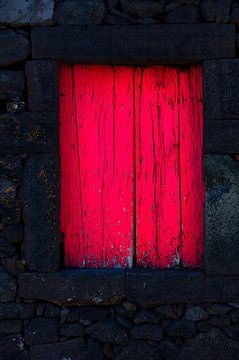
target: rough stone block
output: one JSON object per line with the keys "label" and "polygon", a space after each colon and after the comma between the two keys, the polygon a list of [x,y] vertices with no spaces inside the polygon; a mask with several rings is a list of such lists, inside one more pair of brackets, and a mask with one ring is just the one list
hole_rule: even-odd
{"label": "rough stone block", "polygon": [[239,274],[239,244],[238,240],[239,226],[239,174],[239,163],[229,156],[213,155],[207,155],[204,160],[206,193],[205,214],[205,248],[204,252],[205,264],[205,269],[208,274]]}
{"label": "rough stone block", "polygon": [[10,334],[14,334],[18,332],[21,332],[22,328],[22,321],[18,319],[6,319],[8,320],[3,319],[5,320],[0,320],[0,334],[6,334],[6,335]]}
{"label": "rough stone block", "polygon": [[2,0],[0,2],[1,13],[0,11],[0,24],[4,24],[12,26],[26,26],[47,25],[51,25],[52,21],[54,4],[54,0],[10,0],[6,1]]}
{"label": "rough stone block", "polygon": [[9,208],[14,207],[15,203],[16,195],[16,187],[17,187],[15,183],[9,180],[0,178],[0,205],[4,207],[5,208]]}
{"label": "rough stone block", "polygon": [[74,0],[66,0],[61,2],[56,5],[54,13],[54,23],[57,25],[96,25],[101,24],[104,17],[105,9],[104,0],[80,0],[82,1]]}
{"label": "rough stone block", "polygon": [[149,17],[156,17],[162,13],[163,13],[164,8],[164,4],[161,0],[161,2],[157,2],[150,0],[130,0],[132,1],[125,0],[121,0],[120,2],[123,10],[124,12],[137,17],[144,17],[142,18]]}
{"label": "rough stone block", "polygon": [[16,293],[17,290],[16,285],[16,280],[12,277],[6,273],[2,272],[0,272],[0,303],[15,301]]}
{"label": "rough stone block", "polygon": [[151,25],[145,26],[141,25],[133,26],[129,25],[101,26],[67,26],[48,28],[37,28],[32,30],[32,51],[33,59],[43,59],[48,58],[67,63],[100,64],[157,64],[161,63],[182,64],[193,63],[212,58],[228,58],[235,56],[235,42],[236,37],[234,25],[214,24],[194,24],[186,25],[182,24],[174,25],[167,25]]}
{"label": "rough stone block", "polygon": [[38,61],[31,61],[26,64],[26,72],[28,88],[28,103],[30,111],[53,111],[58,112],[58,106],[58,68],[56,62],[52,61],[44,60]]}
{"label": "rough stone block", "polygon": [[239,120],[206,120],[204,124],[204,153],[225,154],[239,154]]}
{"label": "rough stone block", "polygon": [[200,23],[201,20],[199,10],[197,6],[191,5],[185,5],[187,6],[180,7],[170,12],[165,18],[165,23],[180,24]]}
{"label": "rough stone block", "polygon": [[1,360],[28,360],[27,352],[25,351],[24,344],[24,340],[21,335],[17,333],[13,335],[1,337],[0,340],[0,348]]}
{"label": "rough stone block", "polygon": [[204,110],[205,118],[206,120],[231,119],[239,119],[239,84],[238,80],[239,76],[239,59],[232,59],[228,60],[224,60],[215,60],[205,61],[203,65],[203,88]]}
{"label": "rough stone block", "polygon": [[21,158],[18,156],[13,156],[9,157],[0,157],[0,175],[1,177],[12,178],[18,180],[21,178],[22,172]]}
{"label": "rough stone block", "polygon": [[0,319],[13,319],[17,318],[22,319],[28,319],[34,316],[34,306],[31,304],[22,304],[10,303],[6,303],[4,304],[0,304]]}
{"label": "rough stone block", "polygon": [[22,96],[23,91],[24,87],[24,75],[22,71],[1,70],[0,71],[0,100],[5,100],[17,98],[21,98]]}
{"label": "rough stone block", "polygon": [[208,22],[221,22],[225,23],[229,22],[230,16],[230,9],[231,1],[229,0],[216,0],[218,1],[212,0],[201,1],[201,9],[204,20]]}
{"label": "rough stone block", "polygon": [[188,303],[219,302],[229,302],[231,298],[239,299],[238,276],[208,276],[201,272],[195,271],[188,271],[172,270],[168,271],[152,270],[131,269],[126,271],[126,297],[130,300],[138,303],[143,306],[147,307],[156,306],[162,304]]}
{"label": "rough stone block", "polygon": [[[23,61],[26,60],[29,55],[30,51],[30,44],[28,39],[22,35],[15,32],[11,30],[0,30],[0,67],[3,66],[7,66],[15,64]],[[1,9],[1,15],[2,13],[2,7]]]}
{"label": "rough stone block", "polygon": [[49,344],[32,346],[30,349],[30,360],[42,360],[44,357],[44,360],[58,360],[69,359],[84,360],[86,359],[85,354],[85,344],[83,338],[79,338],[64,342]]}
{"label": "rough stone block", "polygon": [[29,269],[41,271],[53,271],[57,269],[59,265],[59,239],[60,239],[58,214],[59,210],[59,160],[57,154],[50,154],[46,155],[40,155],[32,157],[26,160],[24,171],[22,192],[23,206],[24,210],[23,212],[25,223],[25,238],[24,247],[27,264]]}
{"label": "rough stone block", "polygon": [[52,112],[44,113],[26,113],[4,114],[0,115],[0,155],[22,153],[39,153],[58,152],[58,122],[56,113]]}
{"label": "rough stone block", "polygon": [[186,340],[181,349],[178,360],[196,360],[214,359],[227,360],[237,359],[238,356],[239,346],[238,342],[235,341],[228,338],[221,330],[215,328],[207,333],[203,333],[196,336],[195,338]]}
{"label": "rough stone block", "polygon": [[51,301],[60,305],[107,305],[120,303],[124,296],[124,285],[125,275],[124,271],[118,270],[101,270],[99,269],[93,270],[82,269],[84,270],[62,271],[55,273],[27,273],[19,275],[19,293],[22,298],[29,299],[35,299]]}
{"label": "rough stone block", "polygon": [[59,337],[59,320],[54,318],[44,318],[38,317],[31,320],[29,325],[26,327],[25,332],[25,341],[27,345],[35,345],[51,343],[57,342]]}
{"label": "rough stone block", "polygon": [[85,332],[90,336],[105,343],[110,343],[123,346],[127,344],[129,340],[128,338],[127,331],[113,320],[107,320],[107,321],[96,323],[86,328]]}

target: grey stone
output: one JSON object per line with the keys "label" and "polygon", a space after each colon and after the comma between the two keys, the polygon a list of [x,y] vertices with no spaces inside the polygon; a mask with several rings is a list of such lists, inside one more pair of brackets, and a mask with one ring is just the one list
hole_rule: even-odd
{"label": "grey stone", "polygon": [[160,359],[159,356],[159,351],[157,347],[152,347],[148,345],[146,341],[138,340],[132,340],[128,345],[123,348],[115,358],[117,360],[132,360],[132,358],[135,360],[145,360]]}
{"label": "grey stone", "polygon": [[31,320],[29,326],[26,327],[25,332],[25,341],[27,345],[35,345],[51,343],[57,342],[59,337],[59,320],[54,318],[42,318],[38,317]]}
{"label": "grey stone", "polygon": [[58,220],[59,198],[58,194],[59,188],[59,162],[57,154],[51,154],[47,155],[40,155],[29,158],[25,163],[22,192],[23,206],[23,214],[25,221],[24,234],[25,238],[24,241],[26,261],[29,269],[41,271],[53,271],[57,269],[59,265],[59,227]]}
{"label": "grey stone", "polygon": [[21,98],[23,94],[24,84],[24,75],[22,71],[2,70],[0,70],[0,100],[6,100],[10,99]]}
{"label": "grey stone", "polygon": [[28,358],[27,353],[25,350],[24,344],[24,340],[20,334],[16,334],[12,335],[6,336],[0,338],[0,348],[1,360],[27,360]]}
{"label": "grey stone", "polygon": [[10,243],[14,244],[19,243],[21,243],[23,239],[23,224],[17,224],[13,225],[7,225],[4,229],[4,233]]}
{"label": "grey stone", "polygon": [[[36,28],[32,30],[32,53],[33,59],[53,59],[65,63],[100,64],[158,64],[162,63],[185,64],[198,62],[206,59],[217,58],[229,58],[235,56],[235,46],[236,36],[234,24],[183,24],[171,25],[167,24],[165,25],[150,25],[146,26],[142,25],[135,26],[127,25],[79,27],[80,26],[67,26],[48,28]],[[89,43],[91,43],[94,38],[94,44],[89,47]]]}
{"label": "grey stone", "polygon": [[47,317],[59,317],[60,315],[60,308],[58,306],[51,304],[46,304],[45,313],[43,314]]}
{"label": "grey stone", "polygon": [[96,25],[101,24],[104,16],[105,11],[104,0],[80,0],[82,1],[74,0],[65,0],[65,1],[58,3],[55,8],[54,15],[54,23],[57,25]]}
{"label": "grey stone", "polygon": [[50,344],[38,345],[30,347],[30,359],[33,360],[61,360],[65,359],[70,360],[68,359],[77,360],[86,360],[85,351],[85,344],[82,338],[71,340],[63,342]]}
{"label": "grey stone", "polygon": [[9,180],[5,179],[0,179],[0,205],[1,205],[5,208],[9,208],[14,207],[16,196],[16,184]]}
{"label": "grey stone", "polygon": [[204,111],[206,120],[231,119],[239,119],[239,87],[237,79],[239,76],[239,59],[232,59],[228,60],[210,60],[203,63],[203,76],[204,80],[203,85]]}
{"label": "grey stone", "polygon": [[140,308],[136,313],[134,319],[134,323],[136,324],[151,323],[155,324],[159,322],[159,320],[158,318],[152,310],[148,309]]}
{"label": "grey stone", "polygon": [[9,113],[0,115],[0,154],[5,155],[21,153],[39,153],[58,152],[58,120],[56,114],[53,112],[33,113],[29,112],[25,113]]}
{"label": "grey stone", "polygon": [[186,311],[184,315],[184,319],[186,320],[190,320],[195,321],[206,319],[209,317],[208,311],[203,308],[202,306],[196,305],[187,305],[187,307]]}
{"label": "grey stone", "polygon": [[159,15],[163,12],[164,7],[164,3],[163,1],[157,2],[155,2],[151,0],[120,0],[121,4],[123,8],[123,11],[131,15],[139,17],[155,17]]}
{"label": "grey stone", "polygon": [[221,22],[225,23],[229,22],[230,16],[230,5],[231,1],[229,0],[216,0],[218,1],[212,0],[209,0],[201,2],[201,9],[204,20],[208,22]]}
{"label": "grey stone", "polygon": [[80,337],[84,335],[84,330],[81,324],[79,323],[66,323],[61,326],[60,332],[62,336],[73,337]]}
{"label": "grey stone", "polygon": [[54,61],[44,60],[39,61],[31,61],[27,62],[25,70],[26,72],[28,88],[28,103],[30,111],[36,111],[40,112],[45,111],[58,111],[58,91],[59,93],[58,84],[58,69],[57,65]]}
{"label": "grey stone", "polygon": [[130,331],[130,336],[135,339],[148,339],[159,342],[162,338],[162,328],[160,325],[148,324],[143,324],[141,325],[134,325],[132,329]]}
{"label": "grey stone", "polygon": [[0,302],[4,303],[7,302],[15,301],[16,293],[17,290],[16,285],[16,280],[12,277],[6,273],[2,272],[0,272]]}
{"label": "grey stone", "polygon": [[137,305],[138,304],[127,301],[124,301],[123,304],[123,305],[127,310],[132,311],[130,310],[135,311],[137,309]]}
{"label": "grey stone", "polygon": [[239,200],[239,163],[235,161],[232,157],[225,155],[207,155],[204,159],[206,193],[205,216],[205,251],[204,255],[205,261],[205,269],[208,274],[239,274],[239,264],[238,259],[239,255],[238,232],[238,222],[239,210],[238,206]]}
{"label": "grey stone", "polygon": [[[30,51],[30,44],[28,39],[27,39],[23,36],[11,30],[0,30],[0,67],[3,66],[7,66],[15,64],[23,61],[26,60],[29,55]],[[2,10],[1,8],[1,12],[2,14]]]}
{"label": "grey stone", "polygon": [[196,360],[216,360],[230,360],[238,358],[239,345],[236,341],[228,339],[228,337],[221,331],[217,329],[212,329],[210,332],[197,335],[194,339],[188,339],[182,346],[179,356],[179,360]]}
{"label": "grey stone", "polygon": [[52,21],[53,14],[54,0],[16,0],[1,0],[0,3],[1,12],[0,13],[0,24],[4,24],[12,26],[26,26],[47,25],[51,25]]}
{"label": "grey stone", "polygon": [[[2,177],[9,178],[9,177],[14,179],[15,180],[19,180],[21,177],[22,173],[21,158],[18,156],[12,156],[10,157],[0,157],[0,176]],[[8,212],[13,211],[13,212],[16,210],[10,210],[9,208]]]}
{"label": "grey stone", "polygon": [[174,337],[178,337],[189,338],[194,337],[196,333],[195,327],[193,321],[181,320],[167,320],[167,325],[164,329],[165,333],[170,336]]}
{"label": "grey stone", "polygon": [[14,334],[18,332],[21,332],[22,328],[22,321],[20,320],[12,319],[8,319],[6,320],[0,320],[0,334],[6,334],[6,335],[10,334]]}
{"label": "grey stone", "polygon": [[90,336],[96,339],[106,343],[110,343],[118,345],[126,345],[128,342],[128,338],[126,330],[117,323],[116,321],[112,320],[106,320],[108,321],[100,322],[96,323],[86,328],[85,332]]}
{"label": "grey stone", "polygon": [[170,12],[165,18],[165,23],[183,24],[196,23],[200,23],[201,20],[199,10],[197,6],[191,5],[186,6],[180,7]]}
{"label": "grey stone", "polygon": [[120,303],[125,295],[124,286],[125,275],[123,271],[119,270],[107,269],[102,270],[100,269],[80,269],[76,271],[67,270],[54,273],[25,273],[19,275],[19,292],[20,296],[26,299],[34,299],[50,301],[62,305],[107,305]]}

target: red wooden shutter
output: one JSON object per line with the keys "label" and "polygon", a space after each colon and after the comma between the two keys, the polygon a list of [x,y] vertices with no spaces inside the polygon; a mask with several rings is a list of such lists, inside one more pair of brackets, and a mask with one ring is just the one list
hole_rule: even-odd
{"label": "red wooden shutter", "polygon": [[135,266],[164,268],[182,264],[191,267],[202,267],[203,217],[203,205],[204,197],[202,163],[202,101],[201,66],[193,67],[187,70],[158,66],[140,68],[121,66],[83,66],[77,65],[73,67],[61,65],[60,74],[60,141],[61,163],[61,229],[65,237],[66,266],[75,267],[131,267],[135,258]]}

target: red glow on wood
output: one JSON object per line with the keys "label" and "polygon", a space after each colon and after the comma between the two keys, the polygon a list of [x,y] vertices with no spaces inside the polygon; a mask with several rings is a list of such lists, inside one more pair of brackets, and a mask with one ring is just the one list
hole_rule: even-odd
{"label": "red glow on wood", "polygon": [[136,266],[165,268],[181,264],[191,267],[202,267],[203,231],[203,210],[204,196],[202,162],[202,75],[200,66],[192,67],[188,70],[157,66],[142,68],[119,66],[85,66],[77,65],[73,67],[61,65],[60,74],[60,140],[61,162],[61,230],[64,234],[65,242],[66,265],[72,267],[132,267],[134,254]]}

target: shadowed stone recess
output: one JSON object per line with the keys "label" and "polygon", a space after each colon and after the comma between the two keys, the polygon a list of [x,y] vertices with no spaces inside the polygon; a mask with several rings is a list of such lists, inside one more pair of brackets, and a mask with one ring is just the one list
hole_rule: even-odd
{"label": "shadowed stone recess", "polygon": [[[15,64],[23,61],[27,59],[29,55],[30,51],[30,45],[29,40],[25,37],[17,33],[12,30],[0,30],[0,67],[3,66],[7,66]],[[2,14],[2,10],[1,8],[1,12]]]}
{"label": "shadowed stone recess", "polygon": [[239,274],[239,244],[238,240],[239,226],[239,206],[239,163],[228,155],[208,155],[204,157],[206,193],[205,216],[205,269],[208,274]]}

